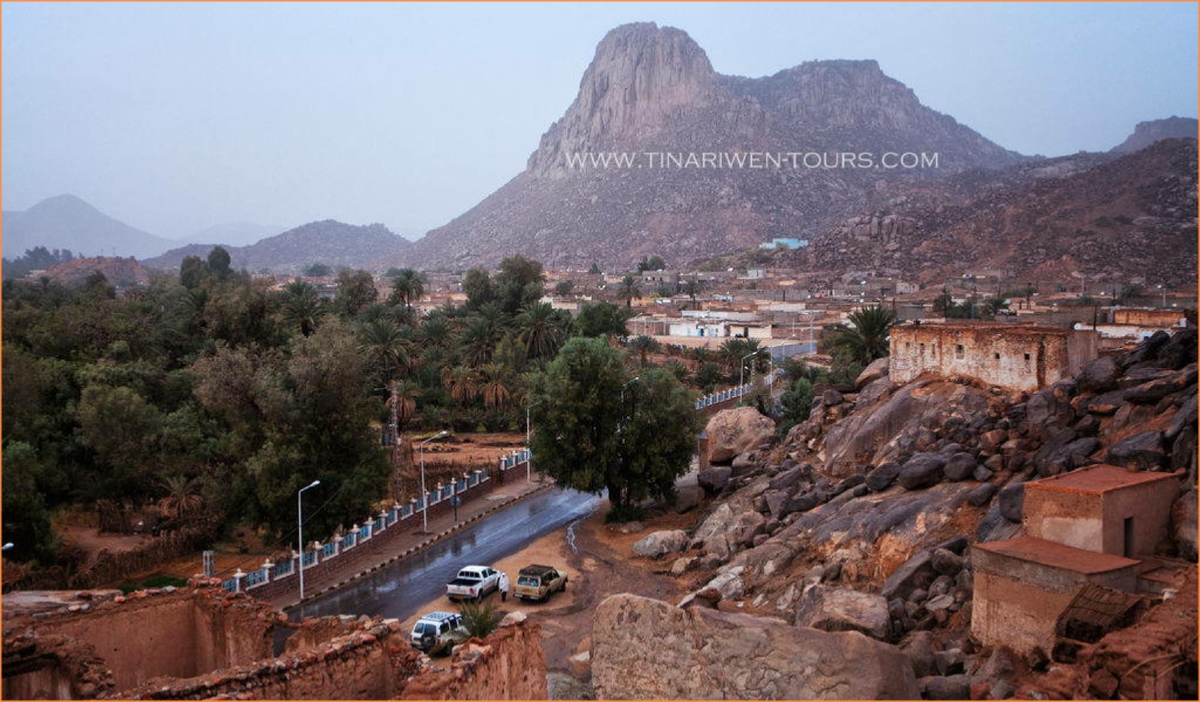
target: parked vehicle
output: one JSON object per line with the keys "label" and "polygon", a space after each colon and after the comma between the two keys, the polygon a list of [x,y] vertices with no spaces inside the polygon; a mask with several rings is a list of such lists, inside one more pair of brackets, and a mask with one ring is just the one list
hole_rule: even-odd
{"label": "parked vehicle", "polygon": [[447,584],[447,596],[452,600],[479,599],[498,589],[499,585],[500,572],[488,566],[471,565],[463,568],[459,571],[456,578]]}
{"label": "parked vehicle", "polygon": [[439,611],[426,613],[415,625],[410,635],[410,644],[415,648],[431,655],[435,655],[445,652],[449,652],[453,645],[466,639],[467,635],[462,614]]}
{"label": "parked vehicle", "polygon": [[568,579],[567,575],[552,567],[534,564],[522,568],[519,572],[514,594],[518,598],[537,601],[545,601],[554,593],[565,589]]}

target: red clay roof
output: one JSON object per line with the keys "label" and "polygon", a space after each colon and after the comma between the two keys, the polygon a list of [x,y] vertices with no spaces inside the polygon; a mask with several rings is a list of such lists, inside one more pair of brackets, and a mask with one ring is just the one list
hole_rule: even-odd
{"label": "red clay roof", "polygon": [[1138,565],[1140,561],[1104,553],[1089,551],[1038,538],[1023,536],[1015,539],[977,544],[977,548],[993,553],[1043,565],[1084,574],[1094,574],[1108,572]]}
{"label": "red clay roof", "polygon": [[1169,479],[1178,479],[1171,473],[1140,471],[1130,471],[1119,467],[1103,464],[1098,464],[1092,466],[1028,483],[1026,488],[1061,490],[1091,494],[1101,494],[1141,484]]}

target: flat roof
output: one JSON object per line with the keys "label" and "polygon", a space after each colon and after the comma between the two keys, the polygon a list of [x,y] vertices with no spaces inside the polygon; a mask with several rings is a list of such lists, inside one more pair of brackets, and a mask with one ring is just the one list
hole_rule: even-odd
{"label": "flat roof", "polygon": [[1085,550],[1038,538],[1023,536],[1008,540],[976,544],[976,548],[992,553],[1046,566],[1086,574],[1103,573],[1138,565],[1140,561],[1110,554]]}
{"label": "flat roof", "polygon": [[949,322],[943,322],[936,319],[928,320],[915,320],[921,323],[908,322],[893,326],[892,331],[925,331],[930,330],[956,332],[978,332],[982,331],[1007,334],[1030,335],[1066,336],[1085,331],[1089,332],[1092,330],[1073,330],[1030,323],[1015,323],[980,321],[970,322],[959,321]]}
{"label": "flat roof", "polygon": [[1088,467],[1027,483],[1027,488],[1050,489],[1089,494],[1101,494],[1137,485],[1169,479],[1178,479],[1173,473],[1142,471],[1132,471],[1119,467],[1106,464],[1097,464]]}

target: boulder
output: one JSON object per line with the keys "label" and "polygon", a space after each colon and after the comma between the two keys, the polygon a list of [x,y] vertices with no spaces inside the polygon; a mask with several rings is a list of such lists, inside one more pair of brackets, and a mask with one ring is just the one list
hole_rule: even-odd
{"label": "boulder", "polygon": [[889,369],[889,357],[883,357],[871,362],[859,375],[854,382],[854,387],[855,391],[860,391],[868,385],[888,375]]}
{"label": "boulder", "polygon": [[1164,432],[1164,437],[1168,440],[1174,440],[1183,429],[1191,427],[1193,428],[1197,425],[1198,413],[1197,394],[1192,394],[1188,399],[1183,402],[1179,409],[1173,417],[1171,422]]}
{"label": "boulder", "polygon": [[906,658],[898,649],[855,632],[827,632],[794,626],[780,620],[698,607],[682,609],[648,598],[624,594],[608,597],[597,608],[593,624],[592,679],[597,699],[915,699],[921,694]]}
{"label": "boulder", "polygon": [[886,462],[871,470],[865,477],[865,484],[872,492],[882,492],[891,486],[895,481],[901,470],[901,465],[894,462]]}
{"label": "boulder", "polygon": [[711,494],[719,493],[728,483],[732,475],[732,469],[727,466],[717,466],[700,471],[698,475],[698,483],[705,491]]}
{"label": "boulder", "polygon": [[774,434],[774,423],[752,407],[741,407],[720,411],[709,420],[706,429],[709,441],[709,459],[711,463],[727,463],[739,455],[759,448],[769,443]]}
{"label": "boulder", "polygon": [[919,682],[924,698],[932,700],[963,700],[970,699],[970,678],[964,674],[949,676],[935,676],[924,678]]}
{"label": "boulder", "polygon": [[760,513],[756,511],[751,511],[742,514],[732,523],[729,535],[734,544],[743,547],[751,546],[755,537],[763,532],[767,519]]}
{"label": "boulder", "polygon": [[696,547],[704,546],[710,541],[718,537],[722,537],[729,532],[732,524],[737,517],[728,503],[721,503],[708,515],[694,531],[691,546]]}
{"label": "boulder", "polygon": [[1168,342],[1158,351],[1158,361],[1163,367],[1176,369],[1185,367],[1188,363],[1194,363],[1197,358],[1197,329],[1193,326],[1173,334]]}
{"label": "boulder", "polygon": [[1125,404],[1125,398],[1127,390],[1119,389],[1100,394],[1090,399],[1087,405],[1087,411],[1090,413],[1105,416],[1113,414]]}
{"label": "boulder", "polygon": [[890,624],[887,601],[883,596],[849,589],[816,585],[806,590],[797,604],[793,619],[795,625],[830,631],[857,631],[879,640],[887,640],[890,633]]}
{"label": "boulder", "polygon": [[875,403],[878,399],[886,394],[891,388],[890,381],[885,377],[868,384],[858,393],[855,399],[855,407],[858,409],[869,407]]}
{"label": "boulder", "polygon": [[1116,359],[1111,356],[1101,356],[1088,363],[1077,378],[1081,392],[1101,393],[1113,390],[1117,387],[1117,382],[1121,374],[1121,368]]}
{"label": "boulder", "polygon": [[931,564],[934,571],[940,574],[954,576],[962,569],[963,565],[962,558],[953,552],[947,549],[938,547],[932,551],[931,558]]}
{"label": "boulder", "polygon": [[830,388],[825,390],[822,395],[822,404],[826,407],[830,407],[840,405],[844,400],[842,393],[834,389]]}
{"label": "boulder", "polygon": [[988,503],[996,492],[996,486],[991,483],[984,483],[971,491],[967,497],[967,502],[973,506],[981,506]]}
{"label": "boulder", "polygon": [[1194,363],[1188,369],[1167,375],[1136,386],[1128,389],[1125,396],[1127,401],[1141,404],[1155,403],[1168,395],[1179,391],[1197,382],[1197,371]]}
{"label": "boulder", "polygon": [[701,505],[703,501],[705,490],[697,484],[685,484],[683,485],[677,485],[677,490],[673,507],[676,512],[681,514],[689,511]]}
{"label": "boulder", "polygon": [[581,680],[587,680],[591,675],[591,651],[584,651],[568,658],[568,668],[572,675]]}
{"label": "boulder", "polygon": [[892,573],[887,578],[881,590],[881,595],[888,599],[899,597],[905,599],[916,589],[927,587],[934,579],[930,551],[923,549],[916,553]]}
{"label": "boulder", "polygon": [[918,454],[909,459],[902,467],[897,477],[897,482],[906,489],[913,490],[924,488],[937,484],[942,479],[942,469],[945,464],[945,458],[935,454]]}
{"label": "boulder", "polygon": [[947,480],[958,481],[964,480],[973,474],[978,465],[973,455],[966,452],[958,452],[950,456],[943,468],[943,475]]}
{"label": "boulder", "polygon": [[1138,470],[1157,470],[1164,466],[1166,459],[1166,453],[1163,447],[1163,432],[1155,430],[1137,433],[1125,438],[1109,447],[1107,454],[1107,462],[1111,464]]}
{"label": "boulder", "polygon": [[635,555],[650,558],[659,558],[665,555],[682,551],[688,546],[689,539],[686,533],[680,529],[670,531],[659,531],[649,534],[633,544],[632,549]]}
{"label": "boulder", "polygon": [[805,471],[798,465],[787,470],[782,471],[771,478],[767,487],[771,490],[789,491],[804,475]]}
{"label": "boulder", "polygon": [[1003,517],[1009,521],[1018,524],[1022,521],[1023,512],[1024,482],[1008,485],[999,491],[999,510]]}

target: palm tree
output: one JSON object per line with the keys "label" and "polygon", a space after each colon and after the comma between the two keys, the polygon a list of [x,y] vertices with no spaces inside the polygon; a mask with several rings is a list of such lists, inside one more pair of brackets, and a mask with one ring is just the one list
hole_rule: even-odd
{"label": "palm tree", "polygon": [[476,376],[473,368],[461,365],[443,368],[442,379],[453,400],[463,404],[470,402],[477,394]]}
{"label": "palm tree", "polygon": [[485,305],[469,322],[462,336],[463,349],[466,361],[472,366],[477,367],[489,362],[501,337],[502,331],[500,321],[489,314],[483,314],[484,310],[493,305]]}
{"label": "palm tree", "polygon": [[399,371],[408,372],[412,368],[412,344],[406,339],[400,326],[390,319],[384,318],[375,318],[361,325],[361,347],[366,351],[378,373],[378,380],[386,385]]}
{"label": "palm tree", "polygon": [[549,359],[555,356],[565,336],[563,326],[558,314],[550,303],[539,302],[523,309],[515,321],[521,329],[520,336],[529,357],[535,359]]}
{"label": "palm tree", "polygon": [[432,347],[444,349],[450,344],[453,332],[452,326],[444,314],[436,312],[426,317],[420,325],[420,339]]}
{"label": "palm tree", "polygon": [[200,508],[203,503],[203,499],[198,492],[200,482],[195,478],[188,478],[178,475],[164,477],[159,481],[169,494],[159,500],[158,505],[162,511],[175,519],[179,519],[185,515]]}
{"label": "palm tree", "polygon": [[489,363],[481,366],[482,381],[479,388],[479,393],[487,407],[498,408],[506,406],[512,397],[509,389],[506,371],[503,365],[496,363]]}
{"label": "palm tree", "polygon": [[300,333],[304,336],[310,336],[315,330],[319,319],[324,313],[324,303],[318,295],[315,288],[308,282],[298,279],[284,287],[284,317],[291,324],[299,328]]}
{"label": "palm tree", "polygon": [[849,315],[850,326],[838,325],[833,328],[828,346],[832,349],[844,349],[855,362],[865,365],[889,354],[888,335],[890,327],[894,322],[894,318],[890,310],[881,305],[871,305],[859,309]]}
{"label": "palm tree", "polygon": [[405,425],[416,416],[416,398],[418,394],[418,389],[415,384],[410,381],[398,381],[391,385],[391,395],[388,399],[386,405],[391,410],[394,405],[397,428],[397,433],[401,431]]}
{"label": "palm tree", "polygon": [[626,301],[627,308],[631,308],[631,302],[633,298],[640,298],[642,293],[637,284],[637,280],[633,274],[626,274],[622,280],[621,284],[618,290],[618,298]]}
{"label": "palm tree", "polygon": [[393,280],[393,290],[392,297],[411,309],[412,302],[420,298],[424,291],[423,282],[419,273],[409,267],[399,271]]}

